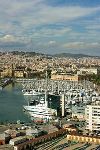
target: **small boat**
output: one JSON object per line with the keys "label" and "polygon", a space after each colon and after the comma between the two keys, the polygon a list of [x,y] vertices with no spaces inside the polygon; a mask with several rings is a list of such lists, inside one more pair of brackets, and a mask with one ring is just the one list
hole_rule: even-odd
{"label": "small boat", "polygon": [[41,92],[39,92],[32,89],[26,90],[28,89],[24,89],[22,91],[24,96],[25,95],[35,95],[33,96],[44,94]]}

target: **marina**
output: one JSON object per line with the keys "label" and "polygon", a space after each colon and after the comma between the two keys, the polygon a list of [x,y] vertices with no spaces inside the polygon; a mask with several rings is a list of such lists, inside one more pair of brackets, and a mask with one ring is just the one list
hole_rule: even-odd
{"label": "marina", "polygon": [[[35,119],[33,118],[38,118],[42,120],[47,121],[51,120],[59,116],[58,113],[59,111],[61,117],[62,105],[61,99],[63,94],[64,94],[64,101],[65,99],[64,108],[65,114],[67,113],[71,113],[75,111],[74,109],[78,110],[77,107],[80,107],[76,105],[80,105],[81,107],[85,107],[89,102],[95,101],[95,99],[99,97],[98,93],[95,91],[95,87],[94,84],[88,81],[79,82],[63,81],[59,81],[47,80],[25,79],[17,79],[15,86],[10,85],[0,91],[1,102],[0,109],[0,113],[1,119],[0,121],[5,121],[9,120],[14,121],[19,120],[26,121],[30,121]],[[6,110],[5,103],[6,101],[8,104],[8,106]],[[75,105],[77,106],[75,107],[77,108],[71,107]],[[6,94],[8,96],[5,96],[5,92]],[[28,113],[23,112],[23,110]],[[29,93],[26,92],[31,92]],[[11,107],[12,109],[9,108]],[[14,115],[11,114],[16,114]]]}
{"label": "marina", "polygon": [[16,82],[20,82],[22,85],[24,90],[25,89],[33,89],[37,91],[37,90],[42,92],[46,89],[51,93],[60,94],[60,92],[63,93],[67,91],[68,90],[74,89],[73,90],[77,89],[81,90],[79,89],[93,89],[94,85],[92,82],[84,80],[85,81],[77,81],[79,82],[75,81],[61,80],[53,80],[47,79],[47,81],[44,79],[40,80],[36,79],[17,79]]}
{"label": "marina", "polygon": [[0,150],[95,150],[100,150],[100,33],[100,1],[96,0],[92,1],[88,0],[81,1],[81,0],[25,0],[0,0],[0,16],[1,20],[0,25]]}
{"label": "marina", "polygon": [[[26,94],[24,93],[22,94],[26,97],[27,95],[27,105],[25,106],[23,106],[25,111],[27,111],[32,121],[33,121],[37,118],[38,118],[37,120],[45,121],[47,122],[51,120],[55,119],[58,117],[64,116],[67,113],[72,113],[72,115],[75,110],[73,109],[76,109],[76,111],[80,104],[80,107],[82,109],[76,112],[78,113],[83,113],[82,116],[84,118],[83,114],[85,113],[85,109],[81,110],[84,108],[89,103],[93,101],[94,97],[98,97],[98,93],[95,90],[95,85],[92,83],[88,81],[78,82],[66,81],[62,81],[44,80],[33,80],[29,81],[25,80],[24,81],[20,81],[22,84],[24,90],[26,90]],[[53,96],[59,96],[59,100],[58,98],[59,103],[58,105],[59,111],[58,111],[57,107],[55,108],[53,108],[53,106],[54,102],[52,102],[52,98],[50,98],[51,94]],[[27,92],[27,91],[31,91],[32,93],[28,95]],[[72,107],[76,104],[76,108]],[[34,96],[37,96],[37,98],[34,98]],[[32,96],[30,100],[30,95]],[[64,96],[62,100],[62,98],[63,94]],[[60,116],[58,114],[60,111]],[[48,97],[49,94],[49,99]],[[42,98],[41,96],[42,94]],[[52,107],[51,105],[52,103]],[[80,111],[82,110],[82,112]],[[23,90],[22,91],[23,93]],[[35,92],[32,92],[33,91]]]}

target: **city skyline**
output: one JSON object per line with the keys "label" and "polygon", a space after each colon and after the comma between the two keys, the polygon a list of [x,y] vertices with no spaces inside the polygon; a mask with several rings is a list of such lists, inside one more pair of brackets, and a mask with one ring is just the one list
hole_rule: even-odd
{"label": "city skyline", "polygon": [[52,1],[46,0],[18,0],[10,1],[12,0],[5,1],[7,0],[1,0],[0,3],[1,8],[0,11],[0,47],[2,50],[7,49],[15,49],[32,50],[36,52],[47,53],[47,54],[66,53],[79,53],[100,56],[100,25],[99,27],[100,21],[100,1],[98,0],[83,0],[85,1],[77,0],[50,0]]}

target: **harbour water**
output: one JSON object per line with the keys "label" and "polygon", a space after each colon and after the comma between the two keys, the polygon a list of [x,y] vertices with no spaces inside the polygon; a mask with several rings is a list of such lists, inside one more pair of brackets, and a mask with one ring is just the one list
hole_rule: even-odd
{"label": "harbour water", "polygon": [[6,87],[2,90],[0,90],[0,122],[16,122],[17,120],[21,120],[22,122],[26,122],[30,121],[30,120],[27,115],[23,112],[23,106],[24,104],[25,106],[26,102],[21,90],[21,86],[20,84],[16,84],[15,86],[10,85]]}

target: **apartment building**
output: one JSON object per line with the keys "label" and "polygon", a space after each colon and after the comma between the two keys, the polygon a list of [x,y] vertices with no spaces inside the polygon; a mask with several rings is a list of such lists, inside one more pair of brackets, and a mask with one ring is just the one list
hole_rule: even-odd
{"label": "apartment building", "polygon": [[81,74],[79,75],[86,74],[97,74],[98,72],[97,68],[80,68],[77,72],[77,74]]}
{"label": "apartment building", "polygon": [[12,77],[12,69],[8,69],[10,68],[2,70],[0,72],[0,77]]}
{"label": "apartment building", "polygon": [[85,105],[78,105],[80,106],[75,105],[75,107],[73,104],[72,109],[72,117],[73,119],[76,118],[80,120],[80,121],[84,121],[85,119]]}
{"label": "apartment building", "polygon": [[22,70],[15,70],[14,73],[14,77],[18,77],[23,78],[24,76],[24,71]]}
{"label": "apartment building", "polygon": [[98,100],[96,100],[96,101],[91,104],[92,105],[87,105],[85,109],[85,117],[87,125],[86,123],[86,129],[88,129],[90,131],[99,131],[100,129],[100,101]]}

